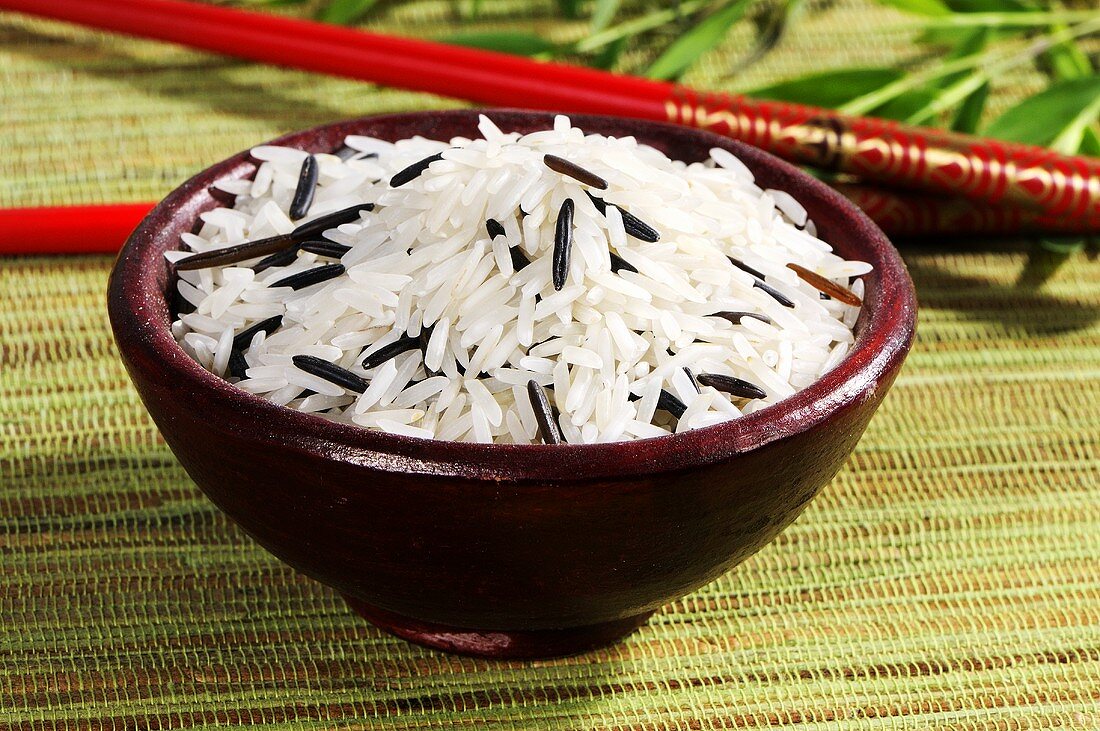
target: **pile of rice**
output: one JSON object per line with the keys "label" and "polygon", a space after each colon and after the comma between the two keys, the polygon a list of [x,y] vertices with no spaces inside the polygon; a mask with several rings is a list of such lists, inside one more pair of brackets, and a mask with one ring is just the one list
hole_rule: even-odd
{"label": "pile of rice", "polygon": [[[203,213],[200,233],[182,236],[187,251],[168,253],[170,261],[270,237],[286,242],[283,253],[179,272],[180,314],[171,329],[184,350],[209,371],[277,404],[390,433],[447,440],[510,443],[557,441],[591,443],[653,437],[713,425],[766,407],[811,384],[845,357],[860,307],[823,294],[786,265],[797,264],[861,298],[869,265],[836,257],[791,195],[757,188],[748,169],[726,150],[713,149],[707,162],[686,164],[631,139],[585,134],[562,116],[546,131],[505,134],[483,115],[478,139],[384,141],[351,135],[336,154],[309,155],[296,149],[266,146],[251,150],[260,165],[253,179],[221,182],[219,188],[236,196],[235,206]],[[352,219],[302,241],[295,227],[363,203],[340,217]],[[561,157],[588,173],[575,177],[551,168],[545,155]],[[546,395],[553,424],[540,423],[540,395]]]}

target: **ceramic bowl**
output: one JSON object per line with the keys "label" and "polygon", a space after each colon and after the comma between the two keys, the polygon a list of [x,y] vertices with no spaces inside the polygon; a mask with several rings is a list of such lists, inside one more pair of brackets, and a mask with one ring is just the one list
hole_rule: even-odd
{"label": "ceramic bowl", "polygon": [[[704,160],[710,147],[723,147],[741,157],[762,187],[787,190],[804,204],[822,236],[844,257],[873,264],[851,354],[822,379],[783,402],[728,423],[662,438],[596,445],[483,445],[424,440],[374,432],[274,405],[211,375],[185,354],[170,334],[170,297],[175,279],[162,254],[180,247],[180,234],[192,230],[199,214],[223,204],[210,191],[215,181],[250,177],[257,167],[245,152],[212,166],[174,190],[134,231],[117,260],[109,286],[109,312],[118,348],[139,394],[171,449],[200,489],[260,544],[289,565],[340,592],[354,609],[380,627],[407,639],[444,650],[500,657],[548,656],[575,653],[613,641],[633,630],[658,608],[722,575],[769,543],[840,469],[899,371],[915,330],[915,303],[912,285],[899,255],[880,231],[848,201],[789,165],[756,149],[698,130],[620,118],[575,115],[573,121],[588,132],[634,137],[684,161]],[[274,142],[315,152],[336,150],[348,133],[384,138],[476,136],[477,110],[381,115],[290,134]],[[531,132],[551,126],[552,114],[494,110],[486,112],[505,131]]]}

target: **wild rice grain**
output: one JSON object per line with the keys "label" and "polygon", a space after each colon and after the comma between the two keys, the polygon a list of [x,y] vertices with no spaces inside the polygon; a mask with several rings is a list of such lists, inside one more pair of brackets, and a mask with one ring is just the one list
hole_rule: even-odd
{"label": "wild rice grain", "polygon": [[291,358],[294,366],[305,372],[323,379],[356,393],[363,393],[369,385],[368,381],[362,377],[330,362],[318,357],[307,355],[296,355]]}
{"label": "wild rice grain", "polygon": [[255,273],[260,273],[271,267],[280,267],[287,266],[296,261],[298,252],[298,246],[294,246],[284,251],[278,252],[262,259],[251,267]]}
{"label": "wild rice grain", "polygon": [[437,153],[416,162],[400,171],[391,178],[389,187],[398,188],[410,182],[418,177],[433,163],[443,159],[442,153]]}
{"label": "wild rice grain", "polygon": [[668,412],[677,419],[681,417],[687,408],[683,402],[675,396],[666,390],[662,389],[657,401],[657,408]]}
{"label": "wild rice grain", "polygon": [[518,246],[514,246],[509,248],[509,253],[512,261],[513,269],[518,272],[530,264],[531,262]]}
{"label": "wild rice grain", "polygon": [[230,375],[238,379],[245,379],[248,365],[241,350],[234,348],[230,354],[227,368]]}
{"label": "wild rice grain", "polygon": [[486,220],[486,230],[490,239],[495,239],[496,237],[505,235],[506,233],[504,226],[497,221],[491,218]]}
{"label": "wild rice grain", "polygon": [[301,244],[299,248],[303,251],[315,254],[326,258],[339,259],[343,257],[352,247],[325,240],[311,241]]}
{"label": "wild rice grain", "polygon": [[195,254],[180,260],[176,264],[176,271],[189,271],[212,267],[238,263],[252,258],[263,257],[283,251],[295,244],[293,235],[280,235],[254,241]]}
{"label": "wild rice grain", "polygon": [[365,358],[362,365],[365,370],[370,370],[377,367],[403,353],[424,347],[426,341],[420,336],[415,337],[405,336],[385,346]]}
{"label": "wild rice grain", "polygon": [[601,198],[593,195],[590,192],[586,194],[601,214],[606,215],[607,206],[614,206],[619,212],[622,218],[625,233],[634,238],[650,243],[659,242],[660,236],[658,231],[621,207],[607,202]]}
{"label": "wild rice grain", "polygon": [[240,332],[233,338],[232,347],[235,350],[242,351],[248,348],[251,344],[253,337],[261,331],[269,335],[280,327],[283,319],[283,315],[277,315],[268,318],[253,325]]}
{"label": "wild rice grain", "polygon": [[288,211],[289,219],[298,220],[306,216],[313,202],[318,180],[319,166],[316,157],[312,155],[307,155],[303,162],[300,170],[299,177],[293,198]]}
{"label": "wild rice grain", "polygon": [[527,385],[529,398],[539,429],[543,442],[547,444],[561,444],[563,440],[560,428],[556,421],[544,387],[534,380],[530,380]]}
{"label": "wild rice grain", "polygon": [[640,219],[618,206],[622,218],[625,231],[628,235],[645,242],[652,243],[656,243],[660,238],[659,232],[654,228]]}
{"label": "wild rice grain", "polygon": [[[331,154],[345,162],[359,155],[359,151],[347,145],[342,145]],[[373,153],[370,155],[366,155],[363,157],[377,157],[377,153]]]}
{"label": "wild rice grain", "polygon": [[345,267],[340,264],[330,264],[307,270],[281,279],[270,284],[270,288],[287,287],[298,290],[341,276],[345,271]]}
{"label": "wild rice grain", "polygon": [[582,183],[601,190],[607,190],[608,182],[603,178],[568,160],[551,154],[546,154],[543,158],[544,163],[549,169],[572,178]]}
{"label": "wild rice grain", "polygon": [[734,377],[717,374],[701,373],[696,377],[699,384],[705,385],[741,398],[752,399],[763,399],[768,395],[763,389],[748,381]]}
{"label": "wild rice grain", "polygon": [[564,286],[568,275],[571,251],[573,243],[573,228],[574,206],[572,199],[566,198],[562,204],[557,219],[555,233],[555,243],[553,255],[553,285],[555,289],[560,291]]}
{"label": "wild rice grain", "polygon": [[299,226],[293,230],[289,236],[295,242],[299,242],[319,236],[329,229],[335,228],[340,225],[357,221],[363,212],[371,212],[374,208],[373,202],[354,205],[322,216]]}
{"label": "wild rice grain", "polygon": [[329,229],[358,220],[361,213],[373,210],[374,204],[366,203],[352,206],[320,217],[299,226],[290,233],[195,254],[176,263],[176,271],[188,271],[237,263],[251,258],[262,257],[281,252],[305,240],[321,234]]}
{"label": "wild rice grain", "polygon": [[611,264],[611,270],[613,273],[617,273],[621,270],[625,270],[629,272],[638,273],[638,269],[625,260],[620,256],[614,252],[609,251],[609,253]]}
{"label": "wild rice grain", "polygon": [[709,316],[722,318],[736,325],[741,324],[741,319],[746,317],[756,319],[767,324],[772,324],[773,322],[771,318],[763,314],[745,311],[720,311]]}
{"label": "wild rice grain", "polygon": [[863,302],[857,295],[824,277],[796,263],[789,263],[785,265],[793,271],[804,281],[822,293],[831,297],[845,304],[853,306],[860,306]]}
{"label": "wild rice grain", "polygon": [[691,383],[697,393],[702,393],[699,383],[694,373],[689,367],[685,366],[683,370],[687,376]]}
{"label": "wild rice grain", "polygon": [[736,267],[758,279],[762,280],[765,279],[765,274],[754,268],[749,266],[743,262],[731,256],[727,256],[727,259]]}
{"label": "wild rice grain", "polygon": [[794,308],[794,302],[786,296],[767,283],[760,279],[754,280],[754,286],[762,290],[774,299],[780,304],[785,307]]}

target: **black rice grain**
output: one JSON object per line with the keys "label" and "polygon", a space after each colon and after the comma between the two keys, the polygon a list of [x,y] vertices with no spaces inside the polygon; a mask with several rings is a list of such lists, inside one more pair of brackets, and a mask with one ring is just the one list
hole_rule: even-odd
{"label": "black rice grain", "polygon": [[412,164],[395,174],[390,181],[390,186],[394,188],[400,187],[410,182],[421,175],[432,163],[443,159],[442,153],[437,153]]}
{"label": "black rice grain", "polygon": [[[650,243],[656,243],[660,237],[659,232],[655,229],[619,206],[615,206],[619,211],[623,222],[625,233],[634,238]],[[607,208],[610,204],[600,198],[588,193],[590,199],[600,213],[606,215]]]}
{"label": "black rice grain", "polygon": [[250,346],[253,338],[257,333],[262,331],[269,335],[281,326],[283,317],[282,315],[277,315],[261,321],[247,328],[236,335],[232,342],[232,346],[233,350],[242,351]]}
{"label": "black rice grain", "polygon": [[660,240],[660,235],[658,231],[651,226],[620,207],[619,209],[622,217],[625,231],[627,235],[645,242],[654,243]]}
{"label": "black rice grain", "polygon": [[566,159],[546,153],[544,157],[544,162],[548,168],[563,175],[573,178],[582,183],[601,190],[607,189],[608,184],[605,179],[578,165]]}
{"label": "black rice grain", "polygon": [[517,246],[513,247],[510,247],[509,251],[512,261],[513,269],[518,272],[530,264],[530,261],[521,249]]}
{"label": "black rice grain", "polygon": [[294,195],[288,211],[289,219],[298,220],[306,216],[313,202],[318,181],[319,167],[316,157],[312,155],[307,155],[302,164]]}
{"label": "black rice grain", "polygon": [[491,218],[486,220],[486,230],[491,240],[496,238],[496,237],[505,235],[506,233],[504,226],[497,221]]}
{"label": "black rice grain", "polygon": [[611,270],[614,273],[624,270],[635,273],[639,270],[614,252],[610,252]]}
{"label": "black rice grain", "polygon": [[330,264],[311,269],[283,278],[269,285],[270,288],[283,287],[289,287],[295,290],[299,290],[328,280],[342,275],[345,271],[345,267],[340,264]]}
{"label": "black rice grain", "polygon": [[742,319],[746,317],[756,319],[767,324],[772,324],[772,319],[763,314],[745,311],[721,311],[710,314],[710,316],[723,318],[734,324],[740,324]]}
{"label": "black rice grain", "polygon": [[246,378],[246,373],[248,365],[241,351],[235,348],[231,350],[227,366],[230,376],[240,379]]}
{"label": "black rice grain", "polygon": [[780,304],[785,307],[791,308],[795,307],[793,301],[771,286],[759,279],[754,282],[754,286],[762,290],[774,299]]}
{"label": "black rice grain", "polygon": [[666,390],[662,389],[657,402],[657,408],[668,412],[677,419],[681,417],[687,408],[684,403],[675,396]]}
{"label": "black rice grain", "polygon": [[292,235],[280,235],[196,254],[176,262],[176,271],[188,271],[236,263],[258,257],[264,257],[283,251],[294,246],[295,241]]}
{"label": "black rice grain", "polygon": [[296,355],[291,358],[294,366],[305,372],[357,393],[363,393],[370,384],[366,379],[344,368],[318,357],[307,355]]}
{"label": "black rice grain", "polygon": [[352,159],[362,159],[377,158],[379,153],[364,153],[345,144],[332,153],[334,155],[343,161],[346,162]]}
{"label": "black rice grain", "polygon": [[574,206],[572,199],[567,198],[562,204],[557,218],[555,236],[555,244],[553,254],[553,284],[556,291],[563,288],[568,275],[571,251],[573,240],[573,228]]}
{"label": "black rice grain", "polygon": [[369,370],[377,367],[397,356],[408,351],[418,349],[422,347],[422,342],[420,337],[412,337],[406,335],[372,353],[365,358],[362,365],[365,370]]}
{"label": "black rice grain", "polygon": [[269,268],[274,267],[280,267],[289,265],[297,259],[298,247],[293,245],[292,247],[283,251],[273,254],[262,259],[251,267],[257,274]]}
{"label": "black rice grain", "polygon": [[690,368],[685,366],[683,370],[690,380],[693,387],[697,393],[701,393],[701,389],[699,384],[694,373]]}
{"label": "black rice grain", "polygon": [[317,241],[311,241],[301,244],[300,249],[303,251],[315,254],[326,258],[339,259],[351,249],[351,247],[325,240],[319,240]]}
{"label": "black rice grain", "polygon": [[562,444],[563,438],[559,426],[554,418],[551,406],[544,388],[536,380],[529,380],[528,385],[528,394],[536,419],[543,442],[547,444]]}
{"label": "black rice grain", "polygon": [[320,236],[324,231],[346,223],[351,223],[359,220],[361,213],[371,211],[375,208],[373,203],[364,203],[348,207],[325,215],[301,225],[294,229],[289,236],[294,242],[300,242]]}
{"label": "black rice grain", "polygon": [[749,266],[743,262],[731,256],[727,256],[727,259],[737,268],[759,279],[765,279],[765,274]]}
{"label": "black rice grain", "polygon": [[749,399],[758,399],[766,397],[766,392],[758,386],[745,380],[730,376],[706,373],[700,373],[697,377],[698,383],[738,397]]}

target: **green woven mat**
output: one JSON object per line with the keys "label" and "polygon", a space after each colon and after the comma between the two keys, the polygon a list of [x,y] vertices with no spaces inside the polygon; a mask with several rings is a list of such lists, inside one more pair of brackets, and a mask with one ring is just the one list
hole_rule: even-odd
{"label": "green woven mat", "polygon": [[[160,441],[117,360],[103,309],[108,257],[0,260],[0,728],[132,729],[256,725],[283,728],[700,729],[754,726],[934,728],[1100,727],[1100,263],[1078,253],[1055,273],[1024,244],[974,243],[904,250],[923,304],[918,342],[901,377],[846,468],[789,530],[736,571],[659,612],[645,628],[618,646],[578,658],[536,663],[495,663],[443,655],[393,640],[353,616],[333,592],[293,573],[252,544],[201,496]],[[0,14],[0,206],[154,198],[211,161],[284,131],[352,115],[445,106],[454,102],[252,65]],[[810,20],[748,78],[722,79],[737,38],[693,73],[693,83],[721,89],[756,83],[816,66],[879,62],[911,54],[903,36],[867,32],[902,17],[855,0],[843,0]],[[379,28],[433,36],[454,29],[449,3],[384,3]],[[565,40],[582,29],[555,20],[545,4],[488,3],[485,27],[533,28]],[[1000,106],[1033,80],[1023,74],[1001,88]]]}

